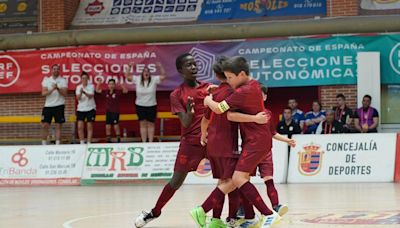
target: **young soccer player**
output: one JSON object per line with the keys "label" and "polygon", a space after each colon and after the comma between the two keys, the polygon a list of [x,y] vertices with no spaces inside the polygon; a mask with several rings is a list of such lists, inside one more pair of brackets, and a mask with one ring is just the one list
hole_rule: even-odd
{"label": "young soccer player", "polygon": [[[220,219],[224,203],[214,206],[214,201],[219,200],[224,201],[225,193],[220,189],[224,189],[226,183],[230,182],[237,162],[239,157],[238,146],[238,123],[228,121],[226,113],[220,115],[216,115],[208,108],[202,120],[201,126],[202,134],[201,141],[202,145],[207,145],[207,157],[210,162],[214,179],[219,179],[218,185],[202,205],[195,208],[190,212],[196,223],[201,227],[206,227],[206,213],[212,209],[213,211],[213,216],[208,228],[220,228],[226,226],[222,220]],[[226,57],[220,57],[213,67],[217,79],[221,81],[220,85],[213,93],[213,98],[217,101],[222,101],[233,93],[232,87],[226,82],[226,78],[222,69],[222,64]],[[240,203],[240,197],[238,189],[229,193],[229,211],[228,222],[233,223],[236,216],[236,212]],[[248,115],[248,121],[253,122],[266,123],[267,119],[263,112],[253,116]]]}
{"label": "young soccer player", "polygon": [[[262,215],[261,226],[264,228],[270,227],[281,219],[279,214],[269,209],[263,200],[254,185],[250,183],[250,175],[263,160],[267,157],[271,150],[272,146],[272,135],[266,124],[259,124],[252,122],[239,124],[243,140],[242,145],[243,150],[237,164],[232,178],[234,186],[237,187],[244,197],[259,210]],[[249,78],[249,66],[245,58],[241,57],[232,57],[223,63],[224,72],[230,85],[236,89],[234,93],[223,101],[218,103],[214,101],[212,96],[207,96],[204,100],[204,104],[217,114],[221,114],[230,110],[239,110],[246,114],[254,115],[264,110],[262,95],[258,82]]]}
{"label": "young soccer player", "polygon": [[84,135],[84,130],[85,120],[87,123],[87,144],[91,143],[92,138],[93,134],[93,122],[95,121],[96,111],[96,104],[94,98],[95,89],[93,84],[89,82],[89,78],[87,72],[82,72],[81,77],[82,83],[77,86],[75,94],[76,94],[76,98],[78,102],[76,116],[77,116],[78,132],[79,139],[81,144],[85,143],[84,139],[85,133]]}
{"label": "young soccer player", "polygon": [[120,108],[119,101],[122,94],[126,94],[128,93],[128,89],[121,82],[120,86],[122,90],[117,90],[116,87],[116,82],[114,79],[110,79],[107,83],[108,83],[108,90],[103,92],[100,86],[102,85],[98,84],[97,83],[96,89],[96,93],[99,93],[106,97],[106,132],[107,142],[110,143],[112,142],[111,137],[111,125],[112,127],[113,125],[117,140],[118,144],[121,140],[120,139],[120,129],[119,124]]}
{"label": "young soccer player", "polygon": [[176,58],[176,68],[183,78],[183,83],[170,94],[171,112],[178,115],[181,125],[181,141],[174,168],[174,173],[171,180],[165,186],[154,208],[150,211],[144,211],[135,219],[135,227],[143,227],[148,223],[161,215],[162,209],[180,187],[184,181],[188,173],[196,170],[199,164],[206,156],[206,148],[200,144],[201,134],[201,121],[206,108],[203,104],[203,100],[208,94],[208,90],[209,84],[197,81],[196,76],[198,69],[194,58],[191,54],[185,53]]}

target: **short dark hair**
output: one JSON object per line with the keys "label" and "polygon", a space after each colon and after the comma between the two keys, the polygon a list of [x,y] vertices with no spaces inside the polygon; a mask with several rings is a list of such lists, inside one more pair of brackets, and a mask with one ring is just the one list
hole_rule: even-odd
{"label": "short dark hair", "polygon": [[110,82],[114,82],[114,84],[116,84],[116,80],[114,79],[109,79],[107,83],[109,84]]}
{"label": "short dark hair", "polygon": [[221,56],[219,57],[218,57],[216,61],[213,65],[213,70],[219,79],[225,80],[226,79],[226,75],[224,74],[223,67],[223,62],[227,60],[229,58],[225,56]]}
{"label": "short dark hair", "polygon": [[337,94],[336,98],[343,98],[341,99],[346,100],[346,97],[341,93],[339,94]]}
{"label": "short dark hair", "polygon": [[52,67],[52,68],[56,66],[60,68],[60,64],[56,63],[57,64],[53,64]]}
{"label": "short dark hair", "polygon": [[288,106],[286,106],[283,110],[283,111],[288,110],[292,111],[292,109]]}
{"label": "short dark hair", "polygon": [[313,103],[317,103],[319,106],[320,112],[322,109],[322,105],[320,101],[318,100],[313,100]]}
{"label": "short dark hair", "polygon": [[88,76],[88,73],[84,71],[82,71],[81,76],[82,78],[84,75]]}
{"label": "short dark hair", "polygon": [[261,83],[259,83],[261,91],[265,94],[267,94],[268,90],[268,87],[264,85]]}
{"label": "short dark hair", "polygon": [[365,94],[363,98],[369,98],[370,102],[372,99],[372,97],[370,95],[366,94],[366,96]]}
{"label": "short dark hair", "polygon": [[176,69],[178,70],[182,69],[183,59],[189,56],[191,56],[193,55],[189,53],[185,53],[180,55],[176,58]]}
{"label": "short dark hair", "polygon": [[223,66],[223,70],[226,71],[233,73],[236,75],[237,75],[242,71],[246,73],[246,75],[249,75],[249,65],[247,61],[244,57],[238,56],[234,56],[236,57],[232,57],[225,61],[224,60]]}

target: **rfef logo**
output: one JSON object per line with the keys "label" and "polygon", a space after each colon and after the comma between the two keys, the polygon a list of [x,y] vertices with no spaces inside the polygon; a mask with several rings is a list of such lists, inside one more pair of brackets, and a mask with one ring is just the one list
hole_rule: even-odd
{"label": "rfef logo", "polygon": [[101,3],[99,0],[95,0],[94,2],[88,4],[88,5],[85,9],[86,14],[89,14],[91,16],[101,13],[105,8],[102,1]]}
{"label": "rfef logo", "polygon": [[0,87],[9,87],[16,83],[17,82],[20,75],[20,66],[19,66],[17,61],[12,57],[7,55],[4,55],[0,56]]}
{"label": "rfef logo", "polygon": [[16,164],[20,167],[25,167],[28,163],[29,162],[27,158],[23,156],[26,154],[26,150],[27,149],[23,148],[21,149],[11,157],[12,162]]}
{"label": "rfef logo", "polygon": [[299,171],[302,175],[311,176],[316,175],[321,169],[322,160],[323,152],[320,148],[320,146],[311,143],[311,144],[307,145],[303,147],[303,151],[299,152],[298,155],[299,159],[298,160],[298,167]]}
{"label": "rfef logo", "polygon": [[189,53],[194,57],[198,68],[197,79],[201,81],[211,81],[213,78],[214,72],[213,74],[212,65],[214,64],[215,60],[215,55],[211,53],[195,47],[191,49]]}

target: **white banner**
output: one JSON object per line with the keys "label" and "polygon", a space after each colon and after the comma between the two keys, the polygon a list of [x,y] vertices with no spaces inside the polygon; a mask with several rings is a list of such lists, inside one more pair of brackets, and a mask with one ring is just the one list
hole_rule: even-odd
{"label": "white banner", "polygon": [[385,10],[396,9],[400,9],[400,0],[361,0],[361,7],[362,9],[371,10]]}
{"label": "white banner", "polygon": [[[150,180],[170,179],[172,176],[177,152],[179,148],[179,142],[164,142],[162,143],[132,143],[110,144],[91,144],[88,146],[83,170],[82,181],[83,184],[106,183],[120,182],[121,183],[128,183],[138,180]],[[288,148],[286,144],[274,141],[273,155],[274,165],[274,178],[277,183],[282,183],[286,182],[288,159]],[[204,159],[199,165],[198,170],[189,174],[185,182],[187,184],[215,184],[216,180],[213,179],[210,165],[208,160]],[[263,183],[262,179],[258,176],[253,178],[253,183]]]}
{"label": "white banner", "polygon": [[396,143],[396,134],[380,134],[350,134],[320,135],[295,135],[294,138],[297,142],[297,147],[291,150],[289,168],[288,183],[308,183],[331,182],[392,182],[393,180]]}
{"label": "white banner", "polygon": [[86,146],[84,145],[55,145],[53,146],[8,146],[0,147],[0,186],[5,186],[54,185],[80,185],[80,177],[81,177]]}
{"label": "white banner", "polygon": [[76,26],[91,25],[116,24],[137,23],[158,23],[167,22],[190,21],[196,21],[201,11],[201,6],[204,0],[108,0],[82,0],[77,11],[72,24]]}

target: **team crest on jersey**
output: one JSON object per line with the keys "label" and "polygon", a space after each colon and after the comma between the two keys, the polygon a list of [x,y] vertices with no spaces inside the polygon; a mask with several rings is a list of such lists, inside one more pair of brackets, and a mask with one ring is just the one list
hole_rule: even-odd
{"label": "team crest on jersey", "polygon": [[209,160],[207,159],[203,159],[198,166],[197,170],[193,173],[197,176],[202,177],[206,177],[212,174],[211,170],[211,166]]}
{"label": "team crest on jersey", "polygon": [[298,167],[299,171],[302,175],[311,176],[318,174],[321,169],[322,163],[323,153],[324,153],[319,145],[316,145],[312,143],[311,144],[304,146],[302,151],[298,152]]}

